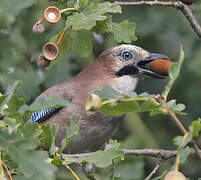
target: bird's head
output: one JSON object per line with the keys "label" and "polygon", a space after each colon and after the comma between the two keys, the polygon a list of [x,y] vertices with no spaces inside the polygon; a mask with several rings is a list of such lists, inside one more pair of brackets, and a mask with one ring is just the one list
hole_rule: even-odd
{"label": "bird's head", "polygon": [[134,90],[137,84],[138,77],[142,75],[148,76],[154,78],[160,79],[165,78],[165,76],[152,71],[149,67],[149,63],[157,59],[169,59],[168,57],[162,54],[154,53],[150,53],[147,51],[137,46],[133,45],[120,45],[107,50],[102,53],[98,58],[96,62],[100,62],[97,64],[102,64],[98,67],[102,66],[104,70],[104,74],[108,74],[108,78],[110,75],[110,86],[122,93],[126,94]]}
{"label": "bird's head", "polygon": [[[81,88],[88,89],[88,91],[92,91],[99,88],[103,86],[109,86],[113,88],[123,94],[128,94],[134,90],[136,86],[138,81],[138,77],[142,75],[149,76],[153,78],[157,78],[160,79],[166,77],[153,71],[148,67],[149,63],[157,59],[170,59],[166,56],[161,54],[155,53],[151,53],[137,46],[133,45],[120,45],[109,49],[100,54],[95,61],[76,76],[79,80],[74,82]],[[75,80],[75,78],[72,79]]]}
{"label": "bird's head", "polygon": [[99,59],[109,66],[115,74],[115,75],[119,77],[127,75],[136,77],[140,75],[144,75],[149,76],[154,78],[158,78],[161,79],[166,77],[162,75],[152,71],[149,67],[148,64],[154,60],[159,59],[170,59],[165,55],[157,53],[150,53],[140,47],[133,45],[121,45],[112,48],[105,51],[100,55],[98,59]]}

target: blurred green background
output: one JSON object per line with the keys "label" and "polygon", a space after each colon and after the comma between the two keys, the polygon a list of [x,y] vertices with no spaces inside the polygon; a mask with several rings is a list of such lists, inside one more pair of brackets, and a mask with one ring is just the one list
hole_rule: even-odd
{"label": "blurred green background", "polygon": [[[21,84],[17,91],[18,94],[25,99],[27,103],[31,103],[41,92],[55,83],[71,77],[87,66],[91,60],[99,55],[103,50],[116,45],[112,35],[108,34],[102,37],[104,41],[101,43],[94,39],[93,53],[86,57],[81,57],[74,52],[67,52],[63,53],[60,60],[51,67],[45,70],[38,69],[36,62],[37,57],[41,52],[43,44],[47,41],[64,27],[64,20],[56,25],[45,24],[47,30],[42,34],[36,34],[32,32],[32,27],[35,22],[42,17],[44,9],[50,5],[57,5],[57,1],[39,0],[0,0],[0,91],[3,92],[16,80],[20,80]],[[166,54],[175,62],[178,58],[181,45],[183,45],[185,54],[185,59],[180,76],[170,94],[169,99],[177,99],[177,101],[186,105],[187,116],[180,116],[184,124],[189,125],[190,122],[200,117],[201,111],[201,48],[200,38],[196,35],[183,15],[177,10],[172,8],[150,7],[122,7],[122,14],[113,16],[113,21],[118,22],[126,19],[136,23],[136,35],[138,39],[133,44],[138,45],[151,52],[158,52]],[[146,114],[129,114],[128,117],[121,126],[115,137],[122,143],[122,147],[129,148],[154,148],[175,149],[176,147],[172,141],[173,137],[182,134],[169,117],[160,115],[152,117]],[[121,162],[117,167],[118,171],[121,175],[121,179],[131,180],[132,179],[143,179],[152,169],[157,162],[151,158],[133,157]],[[168,80],[157,80],[148,78],[141,81],[136,91],[139,93],[146,91],[152,94],[162,92]],[[185,175],[191,179],[197,179],[201,176],[200,163],[196,156],[190,159],[184,166],[181,166],[181,170]],[[197,1],[192,7],[196,17],[201,24],[201,2]],[[58,172],[58,180],[67,179],[66,170]],[[174,163],[170,160],[164,168],[165,170]],[[201,148],[201,137],[197,139]],[[163,168],[159,173],[163,173]],[[73,179],[72,175],[69,179]]]}

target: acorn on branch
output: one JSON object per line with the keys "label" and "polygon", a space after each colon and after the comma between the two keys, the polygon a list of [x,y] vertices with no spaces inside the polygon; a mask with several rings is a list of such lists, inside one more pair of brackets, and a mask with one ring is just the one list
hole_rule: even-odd
{"label": "acorn on branch", "polygon": [[38,57],[37,62],[37,66],[41,68],[45,68],[45,67],[49,66],[50,62],[50,60],[46,59],[43,54],[42,52]]}
{"label": "acorn on branch", "polygon": [[171,171],[167,173],[164,179],[165,180],[186,180],[186,178],[181,172],[177,171]]}
{"label": "acorn on branch", "polygon": [[39,24],[38,23],[34,24],[33,28],[33,32],[38,33],[43,33],[45,30],[45,26],[43,24]]}

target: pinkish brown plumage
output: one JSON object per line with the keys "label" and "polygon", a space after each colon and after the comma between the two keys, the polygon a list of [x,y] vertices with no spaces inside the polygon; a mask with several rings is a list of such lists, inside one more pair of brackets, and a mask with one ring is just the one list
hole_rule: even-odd
{"label": "pinkish brown plumage", "polygon": [[57,84],[43,92],[39,97],[58,94],[63,97],[63,98],[72,102],[73,106],[61,109],[42,123],[45,124],[53,124],[59,127],[59,131],[56,138],[56,145],[61,147],[61,140],[65,137],[66,129],[70,124],[72,117],[75,117],[79,124],[80,128],[79,134],[73,137],[63,152],[68,153],[76,153],[96,151],[102,147],[109,139],[122,120],[123,116],[116,117],[104,115],[98,112],[92,114],[85,111],[85,105],[91,92],[104,86],[109,86],[123,94],[127,94],[133,91],[137,84],[137,78],[142,74],[157,78],[162,78],[164,77],[145,68],[145,64],[146,64],[157,58],[167,58],[166,56],[159,54],[152,54],[139,47],[132,45],[121,45],[105,51],[91,64],[80,73],[68,80]]}

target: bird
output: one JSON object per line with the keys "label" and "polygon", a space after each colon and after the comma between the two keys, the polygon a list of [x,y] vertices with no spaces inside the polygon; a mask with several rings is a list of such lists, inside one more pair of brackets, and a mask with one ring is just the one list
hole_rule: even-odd
{"label": "bird", "polygon": [[38,112],[33,113],[30,118],[33,123],[48,124],[57,126],[59,130],[56,136],[55,145],[60,148],[62,140],[66,135],[66,128],[70,126],[72,118],[75,118],[77,123],[79,124],[79,133],[71,138],[71,139],[63,151],[63,153],[73,154],[78,153],[94,152],[102,148],[108,141],[123,120],[125,115],[117,116],[111,116],[105,115],[100,112],[90,113],[87,112],[85,107],[86,103],[92,92],[105,86],[109,86],[123,95],[127,95],[135,90],[140,76],[148,76],[159,79],[164,78],[164,76],[156,73],[147,68],[147,64],[156,59],[169,59],[167,56],[159,53],[151,53],[135,45],[124,44],[110,48],[104,51],[90,64],[86,68],[76,75],[68,80],[56,84],[46,90],[38,96],[38,98],[56,95],[60,95],[62,98],[71,102],[72,106],[60,108],[51,108]]}

